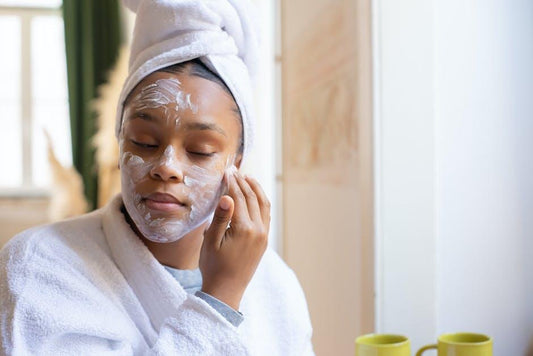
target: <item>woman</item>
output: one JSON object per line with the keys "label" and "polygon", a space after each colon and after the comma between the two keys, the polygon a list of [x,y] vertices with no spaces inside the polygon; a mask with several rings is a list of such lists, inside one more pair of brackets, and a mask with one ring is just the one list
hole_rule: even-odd
{"label": "woman", "polygon": [[137,14],[128,78],[125,83],[117,114],[117,136],[119,140],[122,193],[104,208],[77,218],[28,230],[13,238],[0,252],[1,354],[73,355],[313,355],[311,340],[312,330],[304,295],[294,274],[267,244],[270,216],[269,203],[257,180],[241,175],[238,170],[249,149],[252,134],[249,72],[254,50],[249,8],[241,1],[140,1],[127,3]]}

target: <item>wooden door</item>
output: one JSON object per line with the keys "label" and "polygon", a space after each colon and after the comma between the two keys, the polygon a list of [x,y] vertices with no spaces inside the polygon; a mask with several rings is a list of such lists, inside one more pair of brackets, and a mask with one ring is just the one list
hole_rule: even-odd
{"label": "wooden door", "polygon": [[370,0],[281,0],[282,69],[283,191],[283,255],[288,264],[294,269],[306,293],[314,329],[313,344],[317,355],[354,355],[354,337],[374,330],[374,281],[372,153],[371,36]]}

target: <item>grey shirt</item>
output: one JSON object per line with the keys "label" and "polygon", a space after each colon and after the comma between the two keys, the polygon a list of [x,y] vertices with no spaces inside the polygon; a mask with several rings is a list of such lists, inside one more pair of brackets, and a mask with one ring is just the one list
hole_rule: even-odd
{"label": "grey shirt", "polygon": [[244,319],[243,314],[235,310],[226,304],[214,297],[201,291],[202,283],[202,276],[199,268],[192,270],[182,270],[163,265],[168,272],[180,283],[187,293],[192,294],[202,299],[215,309],[218,312],[227,320],[236,327],[240,325]]}

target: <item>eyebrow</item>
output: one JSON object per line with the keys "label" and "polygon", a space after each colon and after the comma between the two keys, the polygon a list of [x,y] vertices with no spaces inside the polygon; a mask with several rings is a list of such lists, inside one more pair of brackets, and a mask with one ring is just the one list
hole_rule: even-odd
{"label": "eyebrow", "polygon": [[136,111],[135,110],[131,116],[131,119],[139,119],[147,121],[158,121],[154,117],[147,113]]}
{"label": "eyebrow", "polygon": [[[215,131],[221,134],[227,138],[227,133],[219,126],[213,123],[193,122],[191,123],[187,123],[184,127],[188,130],[199,130],[201,131],[206,130],[210,130]],[[140,113],[138,111],[132,119],[139,119],[151,122],[159,120],[147,113]]]}
{"label": "eyebrow", "polygon": [[186,129],[191,130],[212,130],[217,132],[221,134],[226,137],[228,137],[227,136],[224,130],[216,124],[212,123],[192,122],[194,123],[187,123],[185,126]]}

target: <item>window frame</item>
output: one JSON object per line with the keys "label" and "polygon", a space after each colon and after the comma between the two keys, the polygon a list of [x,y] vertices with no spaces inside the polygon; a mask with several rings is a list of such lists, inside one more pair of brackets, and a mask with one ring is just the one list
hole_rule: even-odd
{"label": "window frame", "polygon": [[33,126],[32,87],[31,48],[31,22],[34,17],[43,16],[57,16],[63,19],[61,7],[12,6],[8,5],[0,5],[0,16],[15,16],[19,18],[21,26],[20,29],[21,41],[20,45],[21,65],[20,87],[21,95],[20,99],[22,138],[22,184],[17,187],[4,187],[0,186],[0,198],[32,198],[49,197],[51,194],[51,187],[40,187],[33,184],[32,130]]}

